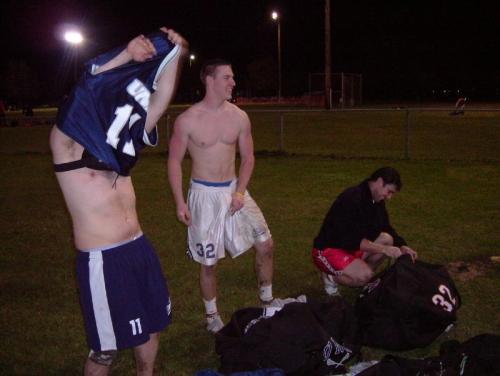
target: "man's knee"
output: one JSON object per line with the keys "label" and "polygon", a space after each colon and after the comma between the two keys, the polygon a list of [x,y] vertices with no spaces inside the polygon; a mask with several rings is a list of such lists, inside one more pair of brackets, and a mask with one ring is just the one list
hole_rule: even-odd
{"label": "man's knee", "polygon": [[115,350],[103,351],[93,351],[91,348],[88,358],[93,361],[93,362],[103,366],[111,366],[113,362],[117,355],[117,351]]}
{"label": "man's knee", "polygon": [[357,279],[358,285],[359,286],[363,286],[365,285],[373,278],[374,274],[373,270],[372,270],[369,268],[366,269],[368,270],[365,270],[358,275],[358,281]]}
{"label": "man's knee", "polygon": [[269,239],[261,243],[257,243],[255,246],[256,251],[260,256],[267,257],[271,257],[273,256],[274,246],[273,240],[274,239],[270,238]]}
{"label": "man's knee", "polygon": [[364,262],[360,260],[356,260],[355,262],[351,264],[344,270],[342,274],[345,278],[338,278],[340,283],[356,287],[362,287],[372,279],[374,275],[374,271]]}
{"label": "man's knee", "polygon": [[381,232],[375,241],[375,243],[391,246],[393,245],[394,241],[393,237],[389,234],[385,232]]}
{"label": "man's knee", "polygon": [[201,266],[200,273],[205,276],[214,276],[216,273],[216,265],[205,265],[201,264]]}

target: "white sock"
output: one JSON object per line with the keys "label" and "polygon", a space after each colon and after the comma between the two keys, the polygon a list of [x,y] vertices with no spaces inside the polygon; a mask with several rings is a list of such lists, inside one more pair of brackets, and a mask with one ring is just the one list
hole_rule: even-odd
{"label": "white sock", "polygon": [[208,301],[204,299],[203,300],[205,306],[206,314],[207,316],[216,314],[217,313],[216,298],[214,298]]}
{"label": "white sock", "polygon": [[273,299],[272,288],[272,284],[269,285],[260,287],[259,294],[260,300],[264,302],[267,302],[272,300]]}

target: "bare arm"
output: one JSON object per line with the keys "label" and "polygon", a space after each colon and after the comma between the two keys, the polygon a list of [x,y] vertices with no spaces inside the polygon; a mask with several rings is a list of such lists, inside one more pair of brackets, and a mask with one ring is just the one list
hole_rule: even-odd
{"label": "bare arm", "polygon": [[186,225],[190,225],[191,221],[191,215],[184,197],[182,183],[182,162],[186,152],[189,135],[183,115],[180,115],[176,120],[174,127],[174,131],[169,144],[168,169],[168,178],[176,206],[176,212],[178,219]]}
{"label": "bare arm", "polygon": [[171,29],[161,28],[161,30],[167,34],[170,41],[180,46],[181,52],[174,57],[174,61],[170,62],[160,76],[157,89],[152,95],[149,103],[145,127],[146,132],[150,133],[168,107],[174,95],[180,74],[182,63],[187,52],[188,45],[184,38]]}
{"label": "bare arm", "polygon": [[402,253],[399,247],[391,246],[376,243],[364,238],[360,244],[360,250],[369,253],[380,253],[385,255],[391,258],[395,258],[400,257]]}
{"label": "bare arm", "polygon": [[239,151],[241,160],[238,177],[238,181],[235,193],[234,192],[230,211],[234,213],[234,212],[242,208],[244,204],[243,196],[252,175],[255,163],[253,144],[253,140],[251,132],[251,126],[250,121],[246,113],[242,113],[244,115],[242,128],[238,140]]}
{"label": "bare arm", "polygon": [[96,69],[95,74],[101,73],[127,63],[131,60],[141,62],[146,60],[152,57],[156,54],[156,50],[150,40],[143,35],[139,35],[128,43],[127,48],[115,57],[106,63]]}

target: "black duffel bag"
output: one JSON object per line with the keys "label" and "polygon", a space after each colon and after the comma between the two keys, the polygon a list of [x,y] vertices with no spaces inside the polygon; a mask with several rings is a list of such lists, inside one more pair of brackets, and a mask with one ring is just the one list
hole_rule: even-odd
{"label": "black duffel bag", "polygon": [[358,328],[357,339],[359,344],[391,350],[406,350],[429,345],[442,333],[455,323],[457,310],[461,304],[460,296],[452,279],[444,266],[426,263],[418,260],[413,262],[409,255],[403,255],[397,259],[395,263],[383,271],[364,287],[355,304],[355,310],[358,322]]}

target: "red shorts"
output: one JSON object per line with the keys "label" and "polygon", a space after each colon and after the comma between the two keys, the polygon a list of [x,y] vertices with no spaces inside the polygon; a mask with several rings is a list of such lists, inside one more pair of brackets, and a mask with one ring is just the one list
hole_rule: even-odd
{"label": "red shorts", "polygon": [[326,248],[323,250],[313,249],[312,254],[313,261],[316,266],[323,272],[334,275],[340,275],[345,268],[356,259],[362,259],[364,252],[360,250],[355,251],[351,253],[345,250],[336,248]]}

